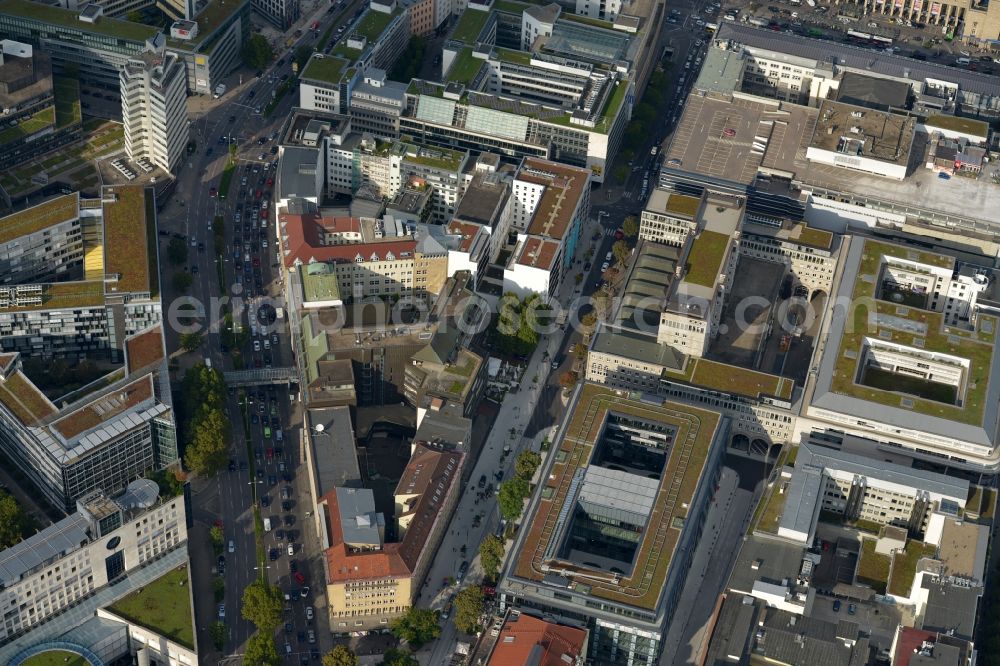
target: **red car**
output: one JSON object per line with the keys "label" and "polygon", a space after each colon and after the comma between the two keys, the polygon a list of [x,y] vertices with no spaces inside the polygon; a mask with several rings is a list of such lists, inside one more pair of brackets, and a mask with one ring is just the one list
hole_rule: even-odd
{"label": "red car", "polygon": [[305,577],[304,576],[301,572],[295,572],[294,577],[295,581],[300,585],[304,585],[306,581]]}
{"label": "red car", "polygon": [[267,185],[269,186],[273,186],[273,178],[268,178],[266,182]]}
{"label": "red car", "polygon": [[622,230],[618,229],[620,230],[616,230],[614,234],[614,238],[617,240],[621,240],[624,238],[624,234]]}
{"label": "red car", "polygon": [[255,194],[256,198],[260,199],[262,196],[262,191],[259,189],[257,189]]}
{"label": "red car", "polygon": [[210,190],[209,195],[210,193],[210,197],[216,197],[217,193],[217,189],[215,187],[211,187]]}
{"label": "red car", "polygon": [[268,460],[272,460],[274,456],[274,452],[273,448],[268,448],[266,451],[266,456]]}
{"label": "red car", "polygon": [[254,267],[259,267],[260,264],[259,259],[257,256],[254,256],[252,262]]}

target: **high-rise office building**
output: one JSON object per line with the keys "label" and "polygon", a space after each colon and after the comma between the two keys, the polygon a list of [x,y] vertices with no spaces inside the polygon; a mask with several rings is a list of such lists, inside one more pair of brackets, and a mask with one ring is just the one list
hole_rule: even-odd
{"label": "high-rise office building", "polygon": [[129,59],[121,71],[120,80],[126,152],[132,161],[143,157],[172,174],[183,157],[188,141],[188,125],[186,115],[186,79],[184,65],[176,54],[146,52]]}

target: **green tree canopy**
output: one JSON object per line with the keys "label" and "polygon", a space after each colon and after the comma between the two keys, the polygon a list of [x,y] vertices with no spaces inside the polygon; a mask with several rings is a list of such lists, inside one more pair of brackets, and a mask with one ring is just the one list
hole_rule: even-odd
{"label": "green tree canopy", "polygon": [[438,621],[438,612],[431,610],[411,606],[404,615],[395,620],[392,625],[392,631],[397,637],[418,648],[422,645],[435,639],[441,634],[441,628]]}
{"label": "green tree canopy", "polygon": [[502,517],[507,520],[512,521],[516,521],[521,515],[523,508],[523,502],[530,492],[529,482],[519,477],[515,477],[499,485],[498,500]]}
{"label": "green tree canopy", "polygon": [[281,662],[276,647],[273,635],[271,631],[258,631],[249,638],[244,652],[243,663],[246,666],[278,666]]}
{"label": "green tree canopy", "polygon": [[179,344],[182,349],[188,352],[192,352],[201,347],[204,341],[204,336],[200,333],[183,333],[180,337]]}
{"label": "green tree canopy", "polygon": [[260,579],[257,579],[244,590],[241,611],[243,618],[249,620],[263,633],[270,634],[280,625],[283,600],[281,590]]}
{"label": "green tree canopy", "polygon": [[230,424],[220,410],[214,410],[201,417],[194,425],[185,452],[185,463],[189,469],[199,474],[210,475],[221,469],[228,457],[228,440]]}
{"label": "green tree canopy", "polygon": [[322,657],[322,666],[358,666],[359,661],[357,656],[346,646],[342,644],[338,644],[329,652]]}
{"label": "green tree canopy", "polygon": [[479,549],[480,561],[486,575],[490,580],[494,581],[497,579],[503,559],[505,549],[503,540],[493,534],[488,534],[480,544]]}
{"label": "green tree canopy", "polygon": [[5,549],[23,541],[27,518],[22,509],[13,496],[4,491],[0,490],[0,549]]}
{"label": "green tree canopy", "polygon": [[244,62],[249,66],[256,69],[262,69],[273,59],[273,51],[270,45],[262,35],[258,34],[252,34],[244,44],[241,53]]}
{"label": "green tree canopy", "polygon": [[396,648],[388,648],[384,654],[381,666],[420,666],[418,661],[409,651]]}
{"label": "green tree canopy", "polygon": [[169,262],[174,265],[182,265],[186,263],[188,259],[188,245],[182,238],[172,237],[167,246],[167,254]]}
{"label": "green tree canopy", "polygon": [[303,44],[298,47],[294,53],[293,60],[298,64],[300,73],[313,54],[315,49],[309,45]]}
{"label": "green tree canopy", "polygon": [[475,633],[478,627],[479,619],[483,612],[485,603],[483,592],[479,586],[470,586],[463,589],[454,598],[455,616],[455,624],[457,628],[466,633],[471,634]]}
{"label": "green tree canopy", "polygon": [[514,470],[516,476],[525,480],[530,481],[541,462],[541,457],[539,453],[531,450],[527,450],[522,452],[516,456]]}
{"label": "green tree canopy", "polygon": [[173,290],[180,294],[186,294],[189,290],[192,283],[193,279],[189,273],[182,271],[176,271],[171,278],[171,282]]}

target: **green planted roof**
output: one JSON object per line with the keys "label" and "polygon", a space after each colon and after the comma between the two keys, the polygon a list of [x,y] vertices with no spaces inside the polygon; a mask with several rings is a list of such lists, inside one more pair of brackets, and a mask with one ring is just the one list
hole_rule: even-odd
{"label": "green planted roof", "polygon": [[341,81],[344,70],[349,63],[341,58],[316,55],[310,59],[302,73],[301,78],[315,80],[335,84]]}
{"label": "green planted roof", "polygon": [[455,40],[468,44],[474,44],[480,34],[485,26],[491,12],[474,9],[470,7],[464,11],[456,25],[451,37]]}
{"label": "green planted roof", "polygon": [[95,23],[89,23],[79,20],[79,12],[23,0],[0,0],[0,14],[41,21],[56,26],[71,28],[86,33],[109,36],[138,42],[142,42],[160,32],[156,27],[102,16]]}
{"label": "green planted roof", "polygon": [[466,47],[460,51],[450,67],[446,80],[450,82],[460,83],[466,85],[470,84],[486,61],[475,57],[471,47]]}

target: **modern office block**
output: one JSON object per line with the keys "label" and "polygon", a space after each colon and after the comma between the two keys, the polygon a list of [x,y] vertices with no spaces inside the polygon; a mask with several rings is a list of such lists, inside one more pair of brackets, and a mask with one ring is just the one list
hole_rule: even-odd
{"label": "modern office block", "polygon": [[168,173],[174,174],[185,154],[188,142],[187,97],[187,83],[184,65],[176,54],[168,52],[153,53],[147,52],[130,59],[121,71],[120,79],[126,153],[131,161],[145,158]]}

